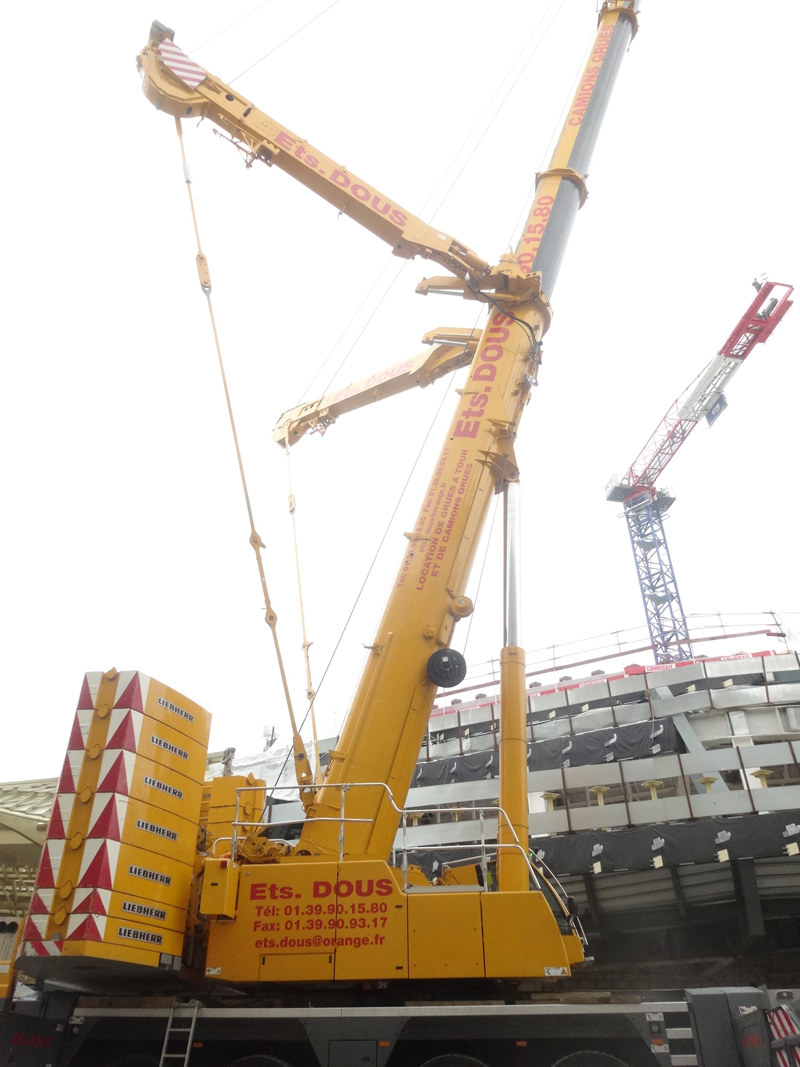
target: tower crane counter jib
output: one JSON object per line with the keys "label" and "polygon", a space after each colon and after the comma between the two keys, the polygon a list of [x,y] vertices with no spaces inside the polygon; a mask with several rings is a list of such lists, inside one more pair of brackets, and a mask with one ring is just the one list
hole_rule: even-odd
{"label": "tower crane counter jib", "polygon": [[[438,457],[343,729],[295,848],[269,841],[255,828],[234,853],[234,860],[207,858],[206,885],[215,887],[213,900],[204,896],[200,911],[226,919],[210,923],[206,974],[230,982],[403,978],[559,976],[583,959],[581,940],[566,908],[545,892],[527,857],[527,774],[524,705],[524,660],[515,619],[514,561],[508,594],[507,647],[503,651],[498,872],[499,891],[493,892],[477,866],[462,868],[459,887],[431,886],[422,876],[387,866],[438,685],[457,684],[462,665],[451,647],[454,625],[473,610],[465,590],[493,493],[506,491],[508,528],[516,527],[518,471],[513,448],[538,362],[538,350],[552,313],[549,302],[575,215],[586,198],[585,175],[618,69],[636,30],[638,0],[605,0],[600,11],[597,36],[548,170],[538,176],[537,192],[516,251],[492,267],[457,240],[432,228],[285,128],[188,58],[174,44],[172,32],[156,23],[139,58],[147,98],[172,116],[207,117],[237,145],[249,166],[256,160],[278,166],[391,245],[396,255],[432,259],[451,274],[422,282],[420,292],[452,292],[488,304],[488,320],[479,338],[451,335],[473,363]],[[416,375],[420,385],[462,361],[448,348]]]}

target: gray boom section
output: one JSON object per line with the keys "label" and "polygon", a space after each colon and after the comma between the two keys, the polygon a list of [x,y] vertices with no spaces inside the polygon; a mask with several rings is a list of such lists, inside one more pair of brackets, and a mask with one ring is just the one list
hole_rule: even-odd
{"label": "gray boom section", "polygon": [[[633,25],[629,17],[620,17],[616,24],[567,165],[581,175],[587,174],[592,155],[623,59],[632,39]],[[565,180],[561,182],[552,207],[547,226],[531,269],[542,273],[542,290],[551,298],[553,293],[571,230],[580,206],[580,192],[572,181]]]}

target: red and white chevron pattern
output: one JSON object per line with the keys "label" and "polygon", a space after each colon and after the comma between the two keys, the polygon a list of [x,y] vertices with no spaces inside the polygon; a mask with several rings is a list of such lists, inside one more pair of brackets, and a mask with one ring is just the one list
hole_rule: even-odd
{"label": "red and white chevron pattern", "polygon": [[[777,1040],[800,1036],[800,1024],[790,1009],[782,1006],[766,1013],[773,1039]],[[800,1063],[800,1047],[796,1046],[786,1049],[774,1049],[776,1060],[780,1067],[798,1067]]]}
{"label": "red and white chevron pattern", "polygon": [[143,712],[146,704],[150,681],[149,676],[137,671],[122,671],[117,680],[117,696],[113,705],[115,709],[128,709]]}
{"label": "red and white chevron pattern", "polygon": [[192,89],[196,88],[207,76],[207,72],[193,61],[170,40],[164,40],[158,49],[164,65],[183,82]]}
{"label": "red and white chevron pattern", "polygon": [[94,799],[89,829],[87,834],[87,838],[121,841],[129,802],[129,798],[115,793],[102,794],[98,792]]}
{"label": "red and white chevron pattern", "polygon": [[[21,956],[37,956],[41,957],[52,956],[60,956],[62,953],[62,943],[60,939],[46,941],[29,939],[22,942]],[[28,932],[28,928],[26,923],[26,937]]]}
{"label": "red and white chevron pattern", "polygon": [[37,875],[35,887],[37,890],[44,889],[55,889],[66,842],[62,840],[47,840],[44,845]]}
{"label": "red and white chevron pattern", "polygon": [[111,891],[97,888],[80,888],[76,889],[72,911],[72,915],[89,914],[107,916],[111,905]]}
{"label": "red and white chevron pattern", "polygon": [[103,754],[97,792],[101,794],[108,793],[116,793],[124,796],[128,796],[133,777],[136,758],[135,753],[117,749],[118,750],[106,750]]}
{"label": "red and white chevron pattern", "polygon": [[106,750],[122,749],[132,752],[137,752],[145,714],[131,709],[115,708],[111,712]]}
{"label": "red and white chevron pattern", "polygon": [[85,888],[96,888],[112,890],[119,857],[120,842],[100,839],[87,839],[84,846],[78,882],[78,887]]}
{"label": "red and white chevron pattern", "polygon": [[66,940],[96,941],[103,942],[107,920],[106,916],[92,914],[88,915],[78,914],[72,914],[69,919]]}

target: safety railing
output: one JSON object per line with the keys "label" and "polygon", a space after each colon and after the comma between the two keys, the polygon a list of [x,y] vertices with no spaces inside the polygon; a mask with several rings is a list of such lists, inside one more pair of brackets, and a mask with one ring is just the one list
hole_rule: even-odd
{"label": "safety railing", "polygon": [[[504,822],[513,838],[513,842],[503,843],[486,840],[485,814],[487,810],[482,806],[452,808],[410,809],[400,808],[387,784],[382,782],[364,782],[360,783],[325,783],[324,788],[340,790],[340,813],[339,817],[325,816],[306,816],[302,821],[303,825],[315,823],[339,823],[339,861],[343,860],[345,853],[345,827],[349,824],[372,824],[371,818],[348,817],[346,813],[346,797],[350,790],[360,788],[377,788],[383,790],[391,806],[400,818],[402,828],[401,867],[403,874],[403,890],[407,893],[410,889],[408,855],[414,848],[407,843],[408,820],[429,813],[475,811],[480,832],[479,856],[486,886],[490,849],[494,856],[502,849],[519,852],[523,857],[534,886],[541,888],[539,878],[528,854],[527,848],[523,846],[508,815],[502,807],[493,804],[489,813]],[[265,832],[280,827],[298,825],[298,820],[237,820],[233,821],[233,832],[230,838],[218,839],[231,841],[231,859],[236,860],[240,828],[251,834],[253,830]],[[264,786],[244,786],[237,789],[237,815],[242,809],[242,793],[265,793]],[[270,795],[276,791],[300,793],[302,787],[295,785],[270,787]],[[446,846],[430,846],[430,850],[475,849],[475,844]],[[271,838],[279,843],[291,844],[283,839]],[[492,829],[495,834],[497,829],[492,818]]]}
{"label": "safety railing", "polygon": [[[625,657],[653,652],[654,647],[645,626],[637,626],[566,642],[549,644],[526,652],[526,676],[540,679],[543,685],[557,683],[559,674],[567,670],[602,668],[606,672],[613,670]],[[761,651],[758,639],[771,638],[778,653],[791,650],[787,625],[794,631],[800,629],[800,613],[757,612],[753,613],[698,613],[685,616],[691,642],[698,659],[703,652],[711,656],[722,655],[748,647]],[[454,696],[499,684],[499,659],[491,659],[472,666],[465,682],[459,688],[440,693],[437,698],[447,700]]]}

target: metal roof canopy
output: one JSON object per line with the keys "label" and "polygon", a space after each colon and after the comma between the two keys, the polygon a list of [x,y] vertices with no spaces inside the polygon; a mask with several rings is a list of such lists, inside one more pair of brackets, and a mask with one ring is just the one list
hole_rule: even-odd
{"label": "metal roof canopy", "polygon": [[24,915],[27,909],[33,881],[38,865],[57,788],[56,777],[29,781],[4,783],[0,784],[0,915]]}

